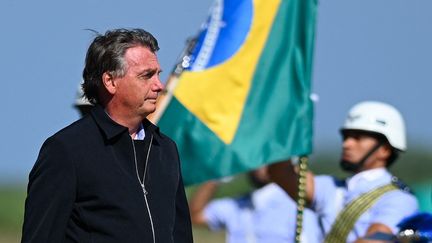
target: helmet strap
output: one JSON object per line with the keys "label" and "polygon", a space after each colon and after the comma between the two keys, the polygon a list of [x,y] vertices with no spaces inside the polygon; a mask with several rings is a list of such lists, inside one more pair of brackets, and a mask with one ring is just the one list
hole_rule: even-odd
{"label": "helmet strap", "polygon": [[369,150],[369,152],[360,160],[356,163],[350,162],[352,161],[347,161],[342,159],[340,162],[340,165],[341,167],[344,171],[356,173],[360,171],[364,164],[370,156],[378,150],[378,148],[384,143],[380,140],[378,140],[377,144]]}

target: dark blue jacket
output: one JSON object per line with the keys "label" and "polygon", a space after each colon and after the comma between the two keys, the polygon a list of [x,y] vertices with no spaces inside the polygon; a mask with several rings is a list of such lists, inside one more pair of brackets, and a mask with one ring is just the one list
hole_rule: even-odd
{"label": "dark blue jacket", "polygon": [[[42,147],[38,158],[29,176],[28,195],[26,200],[22,242],[54,243],[67,242],[93,243],[178,242],[192,242],[190,217],[180,170],[179,158],[175,143],[160,132],[158,128],[145,119],[143,123],[147,136],[153,136],[146,174],[145,186],[148,193],[145,198],[135,167],[133,142],[126,128],[112,121],[100,106],[96,106],[89,115],[83,118],[65,128],[46,140]],[[153,242],[153,229],[155,237]]]}

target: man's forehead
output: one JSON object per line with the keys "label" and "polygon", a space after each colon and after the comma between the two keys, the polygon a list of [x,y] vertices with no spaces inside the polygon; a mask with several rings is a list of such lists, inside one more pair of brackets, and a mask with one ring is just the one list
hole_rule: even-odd
{"label": "man's forehead", "polygon": [[134,47],[128,49],[125,54],[125,59],[129,68],[133,68],[132,67],[141,69],[143,71],[148,69],[149,70],[160,70],[160,66],[159,62],[155,53],[151,52],[148,48],[144,47]]}
{"label": "man's forehead", "polygon": [[124,56],[125,58],[126,59],[133,63],[139,63],[142,61],[157,62],[157,55],[148,48],[144,46],[136,46],[127,49]]}

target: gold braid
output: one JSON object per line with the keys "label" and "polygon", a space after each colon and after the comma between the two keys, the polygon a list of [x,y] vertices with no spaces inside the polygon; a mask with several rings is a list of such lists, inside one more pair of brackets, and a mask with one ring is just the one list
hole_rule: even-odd
{"label": "gold braid", "polygon": [[307,161],[308,163],[308,157],[304,156],[300,158],[299,167],[298,185],[297,204],[296,228],[295,237],[295,241],[296,243],[300,243],[301,241],[301,237],[303,226],[303,214],[306,202],[306,178],[308,166]]}

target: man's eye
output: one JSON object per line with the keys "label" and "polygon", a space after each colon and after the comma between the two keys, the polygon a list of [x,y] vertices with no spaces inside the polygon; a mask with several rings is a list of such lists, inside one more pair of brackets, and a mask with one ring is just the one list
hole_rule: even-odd
{"label": "man's eye", "polygon": [[139,78],[142,79],[147,79],[151,78],[152,75],[147,73],[148,74],[145,74],[139,75]]}
{"label": "man's eye", "polygon": [[344,141],[349,138],[355,139],[356,140],[360,139],[361,136],[357,134],[345,134],[344,136],[343,134],[343,139]]}
{"label": "man's eye", "polygon": [[141,79],[150,79],[157,73],[155,72],[147,72],[149,73],[144,73],[141,75],[140,76]]}

